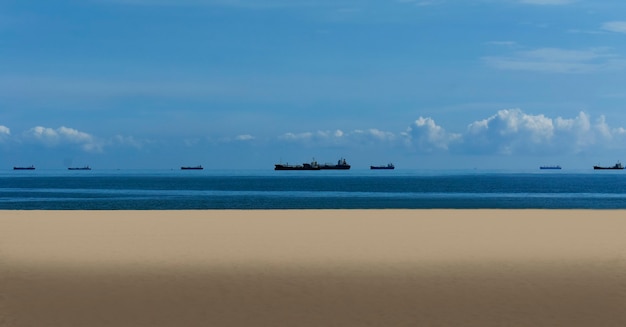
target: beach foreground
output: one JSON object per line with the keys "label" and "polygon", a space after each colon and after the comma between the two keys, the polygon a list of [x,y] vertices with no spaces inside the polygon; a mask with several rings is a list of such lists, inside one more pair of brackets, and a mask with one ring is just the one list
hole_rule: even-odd
{"label": "beach foreground", "polygon": [[304,210],[228,211],[0,211],[0,326],[466,326],[626,326],[626,211],[520,210]]}

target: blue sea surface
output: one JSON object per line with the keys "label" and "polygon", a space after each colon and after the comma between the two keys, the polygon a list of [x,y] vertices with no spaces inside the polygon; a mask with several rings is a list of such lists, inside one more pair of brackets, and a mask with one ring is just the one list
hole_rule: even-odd
{"label": "blue sea surface", "polygon": [[148,171],[114,170],[68,171],[64,170],[0,171],[0,209],[63,210],[137,209],[142,210],[179,209],[373,209],[412,208],[487,209],[491,208],[540,209],[626,209],[626,171],[488,171],[470,170],[448,171],[395,170],[303,171],[244,170],[205,170],[199,171],[157,170]]}

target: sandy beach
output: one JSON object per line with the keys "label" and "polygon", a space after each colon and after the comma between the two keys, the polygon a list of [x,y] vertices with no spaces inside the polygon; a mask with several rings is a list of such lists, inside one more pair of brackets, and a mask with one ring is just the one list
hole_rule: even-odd
{"label": "sandy beach", "polygon": [[227,211],[0,211],[0,326],[426,326],[626,326],[626,211],[521,210],[273,210]]}

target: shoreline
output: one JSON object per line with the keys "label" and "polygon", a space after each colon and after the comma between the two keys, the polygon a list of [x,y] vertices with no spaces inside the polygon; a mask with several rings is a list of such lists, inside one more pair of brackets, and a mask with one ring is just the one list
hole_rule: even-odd
{"label": "shoreline", "polygon": [[280,326],[410,326],[419,325],[508,326],[626,326],[626,219],[622,210],[515,210],[483,209],[417,210],[391,209],[343,210],[317,210],[36,211],[0,211],[0,318],[0,326],[57,326],[78,325],[101,326]]}

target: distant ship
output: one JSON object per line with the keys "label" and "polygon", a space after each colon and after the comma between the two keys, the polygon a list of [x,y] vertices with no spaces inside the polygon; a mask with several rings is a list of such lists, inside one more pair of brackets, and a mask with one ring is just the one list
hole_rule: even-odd
{"label": "distant ship", "polygon": [[388,169],[386,170],[391,170],[395,169],[395,165],[394,167],[393,163],[390,163],[386,165],[370,166],[370,169],[375,170],[383,170]]}
{"label": "distant ship", "polygon": [[83,166],[85,167],[72,167],[66,168],[69,170],[90,170],[92,169],[88,166]]}
{"label": "distant ship", "polygon": [[319,170],[321,169],[317,162],[315,160],[310,163],[304,163],[301,165],[290,165],[286,163],[287,164],[275,164],[275,166],[274,170]]}
{"label": "distant ship", "polygon": [[623,165],[619,162],[618,162],[613,166],[609,167],[597,166],[593,166],[594,170],[620,170],[624,169]]}
{"label": "distant ship", "polygon": [[558,170],[563,168],[559,165],[554,165],[556,166],[540,166],[540,169],[550,169],[554,170],[554,169]]}
{"label": "distant ship", "polygon": [[14,165],[13,170],[35,170],[35,168],[32,164],[31,166],[25,167],[19,167],[15,166]]}
{"label": "distant ship", "polygon": [[337,164],[331,164],[327,163],[320,166],[320,169],[328,169],[343,170],[347,170],[351,168],[351,167],[346,161],[344,158],[342,158],[338,160]]}
{"label": "distant ship", "polygon": [[203,170],[203,167],[200,165],[196,166],[183,166],[182,165],[181,170]]}

